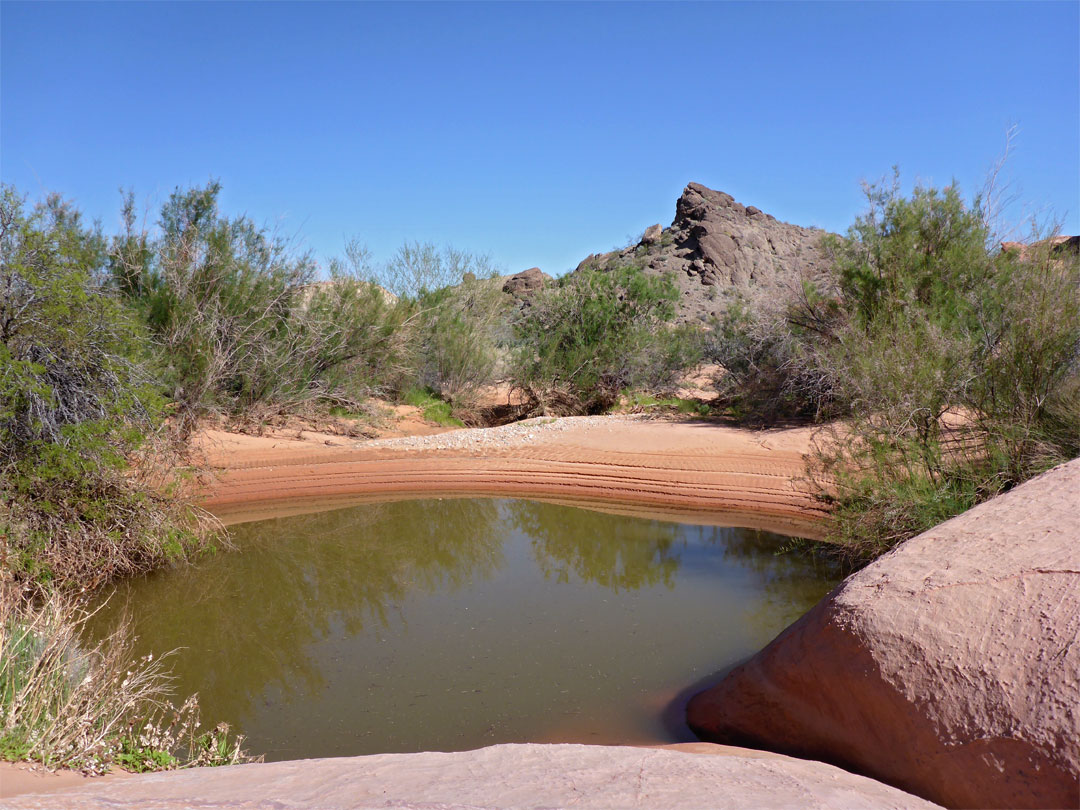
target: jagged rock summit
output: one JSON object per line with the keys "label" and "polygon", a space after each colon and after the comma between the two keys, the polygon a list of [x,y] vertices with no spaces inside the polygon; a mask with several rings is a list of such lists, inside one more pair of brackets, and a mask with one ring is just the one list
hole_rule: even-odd
{"label": "jagged rock summit", "polygon": [[683,321],[704,320],[722,311],[731,291],[741,286],[759,285],[768,287],[784,284],[801,275],[824,269],[828,261],[820,243],[825,231],[785,223],[753,206],[744,206],[728,194],[692,182],[687,185],[677,203],[675,218],[670,227],[650,226],[638,244],[619,251],[591,255],[578,265],[578,270],[588,266],[607,268],[628,263],[641,263],[649,274],[673,272],[681,295],[679,319]]}

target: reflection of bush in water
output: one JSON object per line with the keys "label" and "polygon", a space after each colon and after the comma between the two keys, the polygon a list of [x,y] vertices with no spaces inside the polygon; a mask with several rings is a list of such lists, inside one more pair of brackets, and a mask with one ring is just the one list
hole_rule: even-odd
{"label": "reflection of bush in water", "polygon": [[536,562],[546,578],[562,583],[570,582],[571,572],[583,581],[601,585],[617,590],[632,590],[661,583],[670,588],[674,586],[674,575],[680,564],[675,546],[680,534],[679,525],[527,501],[511,501],[506,504],[513,526],[530,538]]}
{"label": "reflection of bush in water", "polygon": [[[742,530],[684,526],[537,503],[475,499],[389,503],[273,520],[236,527],[235,540],[241,552],[122,585],[98,620],[99,629],[120,610],[127,592],[139,604],[134,631],[144,639],[153,639],[153,648],[136,649],[136,654],[188,646],[176,659],[179,693],[199,692],[204,712],[238,722],[254,703],[297,692],[316,694],[326,687],[327,651],[314,656],[312,645],[322,639],[358,634],[364,630],[380,633],[397,619],[396,610],[412,593],[464,587],[477,579],[490,577],[504,565],[503,541],[511,526],[525,535],[543,576],[554,582],[582,581],[624,592],[658,584],[672,589],[688,544],[712,546],[762,584],[763,596],[750,601],[743,619],[774,631],[811,605],[827,588],[808,560],[800,554],[774,556],[784,539]],[[366,688],[362,667],[349,675]],[[213,665],[203,669],[200,658],[212,654]],[[237,707],[226,718],[218,706]]]}
{"label": "reflection of bush in water", "polygon": [[[179,687],[200,692],[208,712],[214,704],[245,705],[271,685],[288,692],[298,689],[313,691],[324,686],[318,663],[310,658],[309,644],[334,634],[355,635],[367,627],[385,628],[394,616],[395,608],[410,592],[462,587],[477,577],[488,578],[502,565],[502,534],[497,529],[497,504],[479,499],[389,503],[273,520],[236,527],[234,538],[241,552],[227,561],[219,559],[194,567],[165,573],[163,581],[135,581],[117,591],[106,613],[114,617],[128,594],[136,598],[141,587],[153,585],[153,604],[141,603],[135,623],[138,636],[155,639],[155,652],[186,645],[178,664]],[[184,660],[211,651],[216,663],[193,684],[183,683]],[[190,627],[198,627],[198,646],[191,645]]]}
{"label": "reflection of bush in water", "polygon": [[[296,609],[325,636],[331,621],[341,622],[347,634],[362,632],[366,620],[385,627],[394,603],[402,601],[411,590],[459,589],[478,576],[487,578],[501,565],[503,539],[495,524],[499,517],[494,503],[482,500],[445,500],[387,503],[281,519],[237,529],[235,540],[248,557],[257,553],[275,566],[273,581],[295,579],[299,587],[293,586]],[[258,574],[267,585],[264,568]]]}
{"label": "reflection of bush in water", "polygon": [[715,527],[708,539],[710,543],[723,546],[724,557],[748,568],[760,577],[762,584],[812,578],[819,579],[839,579],[844,575],[846,564],[841,557],[829,554],[818,546],[766,531],[754,529],[731,529]]}
{"label": "reflection of bush in water", "polygon": [[753,608],[745,614],[747,620],[766,633],[772,633],[784,628],[800,617],[843,578],[843,563],[839,557],[832,557],[783,536],[764,531],[748,529],[717,529],[709,537],[709,543],[722,544],[725,560],[740,567],[755,577],[760,589]]}

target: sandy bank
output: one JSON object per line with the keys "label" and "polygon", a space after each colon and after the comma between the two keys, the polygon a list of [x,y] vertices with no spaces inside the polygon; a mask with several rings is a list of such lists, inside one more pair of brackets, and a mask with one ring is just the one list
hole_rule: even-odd
{"label": "sandy bank", "polygon": [[0,762],[0,800],[28,793],[50,792],[70,788],[97,786],[128,778],[133,775],[123,770],[117,770],[103,776],[90,777],[79,772],[66,770],[51,772],[40,768],[36,769],[28,763]]}
{"label": "sandy bank", "polygon": [[378,500],[421,497],[503,495],[555,501],[617,511],[763,529],[810,537],[817,536],[823,512],[802,477],[813,430],[807,428],[760,431],[743,430],[707,422],[663,420],[638,416],[606,416],[532,420],[497,428],[462,430],[437,435],[375,440],[359,440],[305,433],[294,439],[257,437],[206,430],[195,443],[214,473],[201,481],[202,504],[228,524]]}

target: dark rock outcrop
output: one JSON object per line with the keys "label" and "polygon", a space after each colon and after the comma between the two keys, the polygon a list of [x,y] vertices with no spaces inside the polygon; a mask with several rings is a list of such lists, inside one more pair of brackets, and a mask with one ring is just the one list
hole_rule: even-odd
{"label": "dark rock outcrop", "polygon": [[547,284],[553,280],[551,276],[544,273],[537,266],[507,277],[502,288],[503,292],[511,295],[520,302],[530,299]]}
{"label": "dark rock outcrop", "polygon": [[800,276],[826,268],[828,261],[820,244],[825,231],[783,223],[753,206],[744,206],[725,193],[713,190],[697,183],[689,183],[677,202],[675,219],[669,228],[650,227],[639,244],[622,250],[588,256],[578,267],[594,266],[602,269],[628,263],[639,263],[650,274],[673,273],[680,292],[680,321],[704,320],[724,309],[727,297],[724,292],[741,286],[758,285],[769,287],[789,283]]}
{"label": "dark rock outcrop", "polygon": [[1080,802],[1080,533],[1080,460],[1071,461],[916,537],[854,575],[762,651],[689,703],[688,722],[705,739],[832,762],[949,807],[1006,808],[1077,807]]}
{"label": "dark rock outcrop", "polygon": [[654,224],[644,231],[640,244],[646,246],[652,245],[661,241],[663,230],[661,224]]}

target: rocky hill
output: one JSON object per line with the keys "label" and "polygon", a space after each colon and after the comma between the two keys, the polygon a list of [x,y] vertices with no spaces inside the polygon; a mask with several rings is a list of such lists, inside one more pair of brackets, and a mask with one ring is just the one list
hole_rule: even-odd
{"label": "rocky hill", "polygon": [[641,264],[649,274],[673,272],[681,294],[679,321],[705,320],[722,311],[731,292],[741,286],[775,286],[783,284],[802,274],[824,269],[827,259],[821,247],[824,230],[783,223],[753,206],[744,206],[726,193],[710,189],[698,183],[689,183],[678,200],[674,220],[668,229],[656,224],[647,229],[639,243],[621,250],[588,256],[576,269],[593,266],[603,269],[629,263]]}

